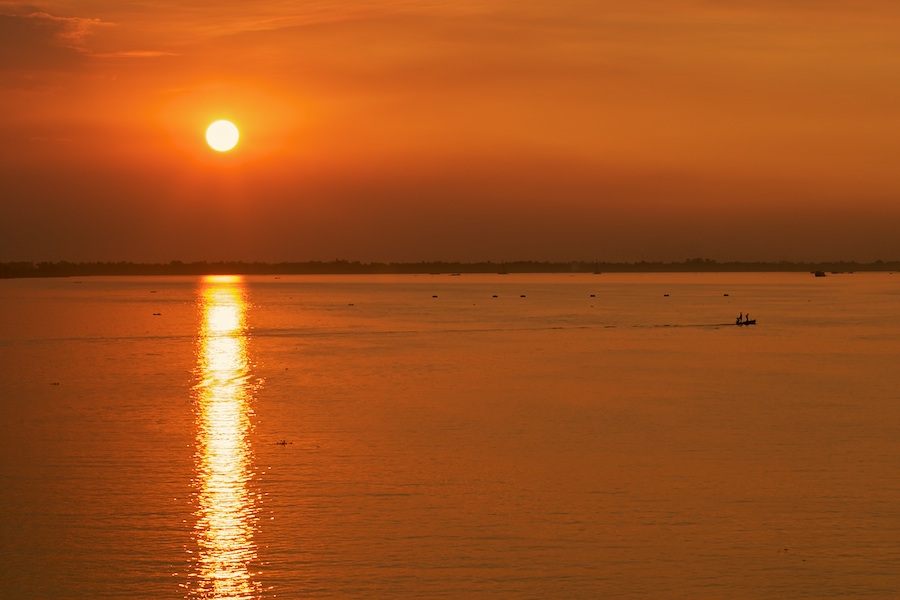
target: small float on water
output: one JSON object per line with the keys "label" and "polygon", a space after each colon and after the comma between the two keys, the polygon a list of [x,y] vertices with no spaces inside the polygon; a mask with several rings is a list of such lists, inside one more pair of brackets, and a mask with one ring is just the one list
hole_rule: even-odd
{"label": "small float on water", "polygon": [[756,325],[756,319],[749,319],[749,314],[745,316],[742,312],[736,320],[735,324],[739,326],[744,325]]}

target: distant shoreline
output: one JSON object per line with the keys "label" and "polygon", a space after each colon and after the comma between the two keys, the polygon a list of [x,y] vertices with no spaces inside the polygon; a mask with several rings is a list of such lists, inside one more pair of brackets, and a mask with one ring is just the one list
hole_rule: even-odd
{"label": "distant shoreline", "polygon": [[720,262],[709,259],[691,259],[680,262],[608,262],[586,261],[558,262],[523,261],[501,262],[439,262],[393,263],[348,261],[344,260],[270,263],[232,261],[210,262],[190,262],[174,261],[166,263],[98,262],[0,262],[0,279],[88,276],[141,276],[230,274],[253,275],[284,275],[381,274],[570,273],[592,273],[737,272],[820,272],[825,274],[859,272],[900,271],[900,261],[877,261],[866,263],[848,261],[826,262]]}

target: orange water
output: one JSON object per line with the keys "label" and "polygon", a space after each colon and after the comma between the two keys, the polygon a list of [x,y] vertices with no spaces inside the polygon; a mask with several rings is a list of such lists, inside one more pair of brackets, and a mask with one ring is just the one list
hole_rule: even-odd
{"label": "orange water", "polygon": [[[606,598],[748,598],[899,597],[900,582],[900,274],[829,275],[787,274],[282,277],[206,280],[187,278],[103,278],[0,281],[0,448],[1,598]],[[757,326],[732,326],[738,312],[750,312]]]}

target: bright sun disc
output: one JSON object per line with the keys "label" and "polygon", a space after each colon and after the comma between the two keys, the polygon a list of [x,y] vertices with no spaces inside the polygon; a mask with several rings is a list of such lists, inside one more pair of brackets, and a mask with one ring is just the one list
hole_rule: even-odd
{"label": "bright sun disc", "polygon": [[240,134],[237,127],[231,122],[227,120],[217,120],[209,125],[206,131],[206,138],[207,142],[211,148],[217,151],[222,152],[228,151],[235,147],[238,142]]}

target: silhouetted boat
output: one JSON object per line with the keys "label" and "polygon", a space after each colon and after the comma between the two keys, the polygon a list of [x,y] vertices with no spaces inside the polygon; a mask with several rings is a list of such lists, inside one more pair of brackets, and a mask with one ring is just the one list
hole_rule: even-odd
{"label": "silhouetted boat", "polygon": [[756,319],[752,319],[754,320],[750,320],[736,321],[735,324],[740,326],[741,325],[755,325],[756,323]]}

